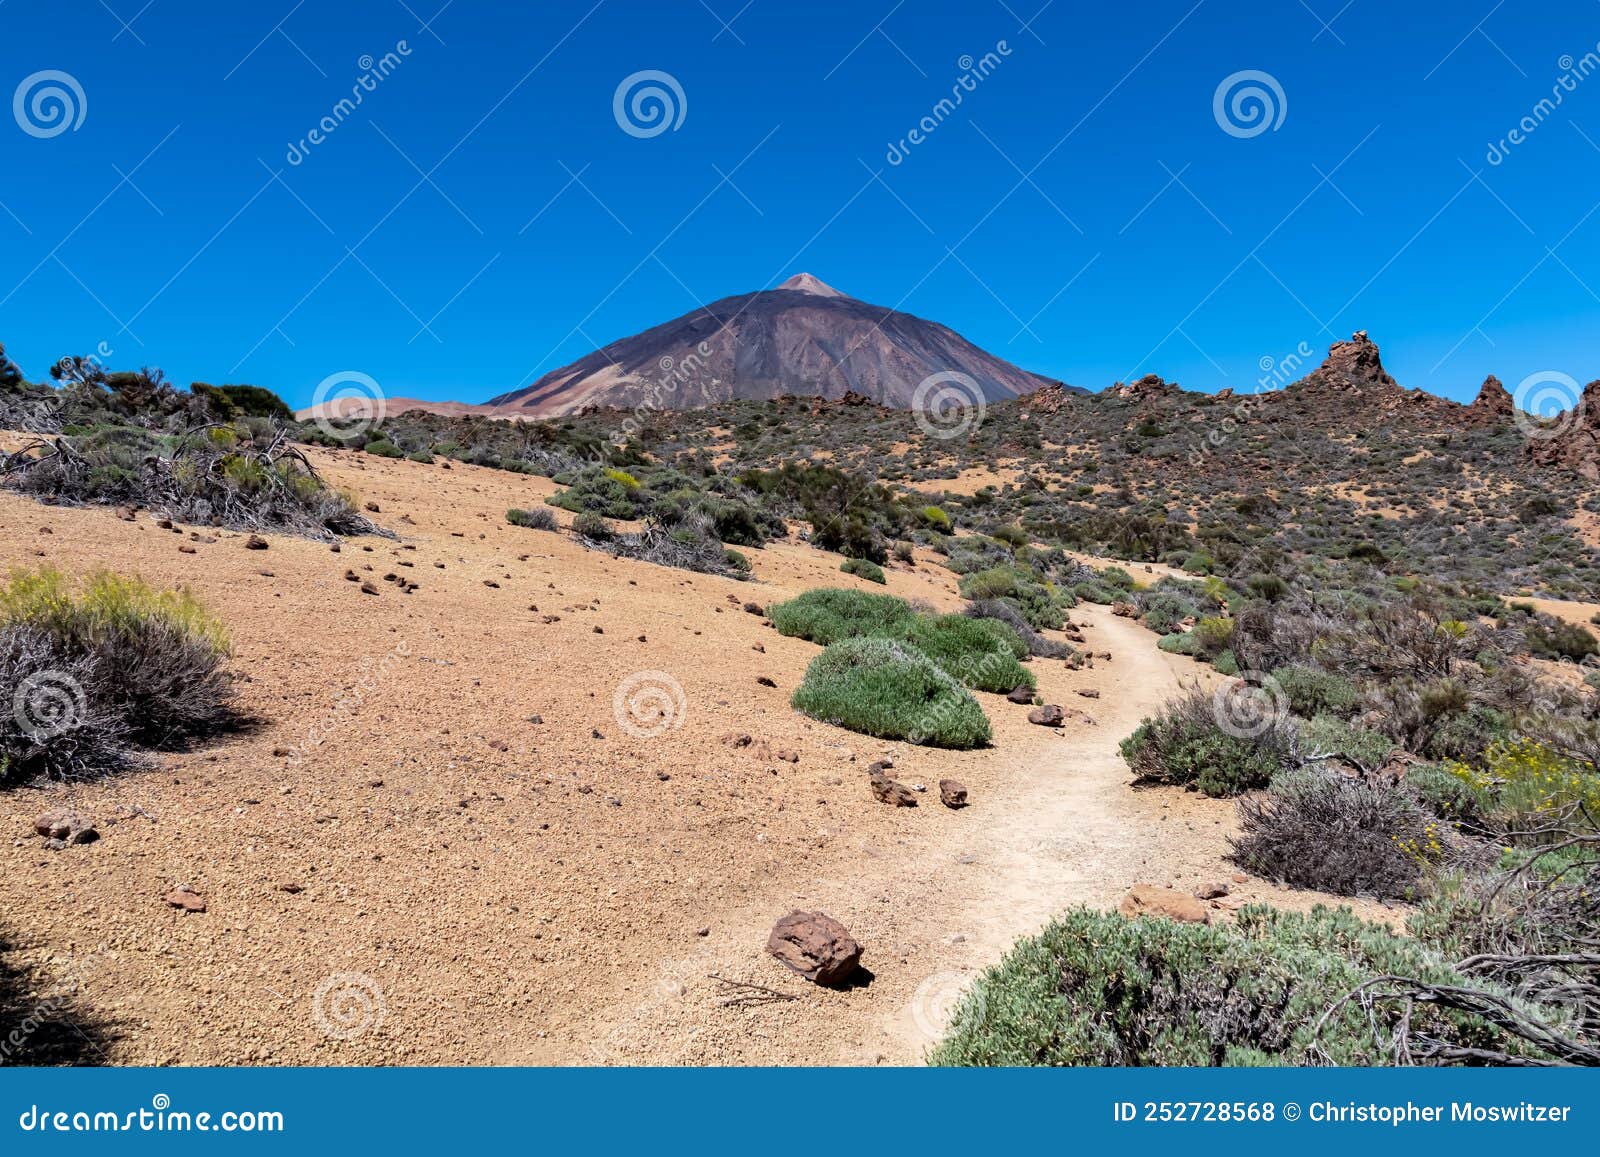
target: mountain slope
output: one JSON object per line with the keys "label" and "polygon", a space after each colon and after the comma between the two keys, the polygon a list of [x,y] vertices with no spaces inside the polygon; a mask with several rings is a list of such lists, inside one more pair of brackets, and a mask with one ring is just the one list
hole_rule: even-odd
{"label": "mountain slope", "polygon": [[846,296],[807,273],[798,274],[775,289],[729,297],[607,346],[547,374],[528,387],[491,398],[488,405],[532,416],[567,414],[591,406],[689,409],[735,399],[768,399],[790,394],[840,398],[850,391],[889,407],[909,408],[923,403],[917,387],[936,374],[993,402],[1030,393],[1052,383],[985,352],[945,326]]}

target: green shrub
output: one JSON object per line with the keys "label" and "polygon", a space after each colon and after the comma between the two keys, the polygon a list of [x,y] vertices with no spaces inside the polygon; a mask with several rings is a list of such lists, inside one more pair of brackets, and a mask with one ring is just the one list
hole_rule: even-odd
{"label": "green shrub", "polygon": [[886,584],[886,575],[881,567],[867,559],[854,558],[845,560],[840,568],[842,572],[882,585]]}
{"label": "green shrub", "polygon": [[413,451],[406,455],[407,460],[422,464],[431,464],[435,461],[434,456],[428,449],[424,448]]}
{"label": "green shrub", "polygon": [[908,643],[882,638],[847,638],[830,645],[809,664],[802,683],[793,696],[792,706],[810,716],[867,735],[940,747],[966,749],[984,745],[991,737],[989,721],[974,698],[960,683]]}
{"label": "green shrub", "polygon": [[1589,630],[1581,625],[1553,618],[1547,623],[1531,623],[1525,631],[1530,652],[1537,657],[1555,660],[1566,659],[1579,663],[1590,656],[1600,653],[1600,644]]}
{"label": "green shrub", "polygon": [[937,506],[931,505],[922,508],[919,513],[923,520],[936,529],[948,533],[951,527],[951,521],[947,513]]}
{"label": "green shrub", "polygon": [[1301,758],[1306,760],[1336,757],[1364,772],[1377,771],[1396,749],[1391,739],[1380,733],[1352,725],[1332,715],[1323,714],[1301,725],[1299,747]]}
{"label": "green shrub", "polygon": [[996,620],[971,618],[957,613],[937,616],[919,616],[910,623],[902,637],[966,686],[989,692],[1006,693],[1021,685],[1035,689],[1035,676],[1018,661],[1028,650],[1014,632]]}
{"label": "green shrub", "polygon": [[1013,566],[998,566],[966,575],[959,583],[959,591],[964,598],[977,601],[993,599],[1004,599],[1013,603],[1035,630],[1060,629],[1065,620],[1062,609],[1049,589],[1020,568]]}
{"label": "green shrub", "polygon": [[844,588],[825,588],[808,591],[791,600],[768,608],[768,616],[780,634],[806,639],[824,646],[845,639],[866,636],[902,637],[916,614],[905,600],[888,595],[878,595]]}
{"label": "green shrub", "polygon": [[606,543],[616,539],[616,530],[606,519],[590,511],[581,511],[574,517],[571,529],[575,535],[597,542]]}
{"label": "green shrub", "polygon": [[[1289,722],[1262,713],[1271,709],[1254,691],[1227,692],[1220,688],[1216,698],[1197,689],[1169,704],[1161,716],[1145,719],[1132,735],[1122,741],[1119,749],[1132,770],[1142,781],[1194,786],[1209,796],[1225,797],[1264,787],[1291,762],[1295,734]],[[1226,719],[1237,734],[1224,730],[1222,723]]]}
{"label": "green shrub", "polygon": [[1323,714],[1330,714],[1348,719],[1360,707],[1361,697],[1354,683],[1343,676],[1305,665],[1289,665],[1273,671],[1271,676],[1287,700],[1289,708],[1294,714],[1307,718]]}
{"label": "green shrub", "polygon": [[1412,764],[1405,772],[1404,782],[1415,794],[1424,807],[1437,817],[1450,823],[1477,830],[1494,803],[1491,789],[1478,787],[1474,777],[1464,777],[1451,771],[1438,763]]}
{"label": "green shrub", "polygon": [[1408,1016],[1413,1035],[1466,1050],[1485,1046],[1524,1056],[1532,1051],[1475,1016],[1426,1003],[1387,1002],[1366,1006],[1345,996],[1380,976],[1403,976],[1443,985],[1469,984],[1417,942],[1356,918],[1348,909],[1317,908],[1308,915],[1249,905],[1232,926],[1199,925],[1073,909],[1012,949],[1002,962],[982,976],[952,1015],[953,1032],[931,1054],[929,1062],[942,1065],[1053,1066],[1383,1065],[1400,1063],[1386,1041]]}
{"label": "green shrub", "polygon": [[540,507],[530,511],[518,508],[508,510],[506,516],[508,522],[513,525],[525,528],[552,531],[558,529],[559,525],[553,513],[545,507]]}
{"label": "green shrub", "polygon": [[363,449],[365,453],[386,458],[400,458],[404,456],[403,452],[386,437],[381,436],[365,442]]}

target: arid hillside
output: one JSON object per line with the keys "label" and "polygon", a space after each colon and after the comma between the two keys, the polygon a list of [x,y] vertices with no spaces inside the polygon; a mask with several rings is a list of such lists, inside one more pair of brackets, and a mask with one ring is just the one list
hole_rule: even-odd
{"label": "arid hillside", "polygon": [[[877,741],[797,715],[787,702],[816,646],[776,634],[753,609],[816,586],[869,586],[838,572],[839,558],[790,539],[752,551],[753,582],[693,574],[591,552],[564,535],[507,525],[506,508],[535,506],[555,485],[505,471],[317,451],[315,464],[399,537],[344,539],[342,547],[276,534],[248,550],[246,535],[0,495],[0,568],[50,564],[75,573],[109,565],[197,592],[230,629],[246,731],[109,780],[13,790],[0,797],[9,862],[0,879],[7,976],[19,993],[60,1001],[75,1029],[60,1048],[114,1063],[905,1063],[919,1060],[970,977],[1067,903],[1114,904],[1131,884],[1227,882],[1232,805],[1172,789],[1132,792],[1115,744],[1193,672],[1190,660],[1157,652],[1154,635],[1098,606],[1073,612],[1091,652],[1110,653],[1081,670],[1034,659],[1043,699],[1067,706],[1064,728],[1030,726],[1027,707],[979,694],[997,729],[993,747],[963,754]],[[826,909],[860,938],[871,982],[834,993],[800,981],[762,951],[772,921],[793,907]],[[677,696],[671,728],[652,738],[630,734],[616,696],[630,678]],[[956,576],[922,555],[888,568],[889,591],[954,608]],[[65,806],[91,817],[100,840],[52,852],[32,830],[36,815]],[[868,763],[889,756],[900,782],[928,786],[916,808],[884,807],[869,792]],[[1250,881],[1232,892],[1303,908],[1316,897]],[[965,783],[972,803],[958,812],[938,804],[940,779]],[[205,910],[190,913],[167,899],[184,886]]]}

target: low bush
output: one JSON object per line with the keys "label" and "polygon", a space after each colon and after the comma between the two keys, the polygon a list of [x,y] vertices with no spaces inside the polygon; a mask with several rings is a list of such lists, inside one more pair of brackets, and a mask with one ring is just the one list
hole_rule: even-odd
{"label": "low bush", "polygon": [[1079,653],[1071,645],[1050,639],[1033,629],[1021,612],[1011,603],[996,599],[970,600],[963,609],[963,614],[973,618],[995,620],[1010,628],[1027,648],[1027,653],[1037,657],[1064,659],[1071,661],[1079,657]]}
{"label": "low bush", "polygon": [[581,538],[588,539],[596,543],[604,544],[612,542],[617,536],[615,528],[604,517],[586,510],[579,512],[573,520],[571,529],[573,533]]}
{"label": "low bush", "polygon": [[1530,739],[1497,741],[1484,752],[1480,766],[1447,760],[1443,770],[1457,778],[1482,806],[1485,816],[1499,833],[1553,843],[1572,830],[1592,830],[1600,821],[1600,778],[1584,763],[1546,745]]}
{"label": "low bush", "polygon": [[28,777],[79,778],[120,767],[126,742],[164,749],[221,729],[230,721],[231,684],[223,666],[230,647],[224,629],[187,591],[159,591],[140,581],[100,571],[75,589],[59,571],[16,572],[0,590],[0,684],[10,689],[12,710],[0,733],[0,781]]}
{"label": "low bush", "polygon": [[1291,722],[1270,714],[1270,706],[1252,692],[1240,691],[1231,696],[1222,689],[1214,697],[1196,689],[1170,704],[1160,716],[1146,719],[1119,747],[1124,758],[1141,781],[1194,786],[1209,796],[1225,797],[1264,787],[1293,761],[1295,730]]}
{"label": "low bush", "polygon": [[1516,1056],[1540,1058],[1542,1054],[1478,1016],[1423,1002],[1367,1002],[1344,999],[1363,985],[1385,976],[1413,977],[1439,985],[1466,985],[1466,977],[1443,965],[1420,943],[1358,919],[1347,909],[1294,913],[1250,905],[1232,926],[1197,925],[1072,908],[1036,936],[1019,942],[1001,963],[984,974],[953,1012],[951,1033],[928,1058],[933,1064],[1003,1066],[1392,1065],[1414,1060],[1391,1042],[1403,1032],[1442,1054],[1469,1061],[1474,1049],[1499,1049]]}
{"label": "low bush", "polygon": [[1384,899],[1411,897],[1424,866],[1436,864],[1446,858],[1451,829],[1430,814],[1409,790],[1308,766],[1277,775],[1267,793],[1239,801],[1241,833],[1232,839],[1232,859],[1247,870],[1288,885],[1348,896],[1366,895]]}
{"label": "low bush", "polygon": [[1272,672],[1272,678],[1287,699],[1290,710],[1295,714],[1307,718],[1322,714],[1331,714],[1347,719],[1360,708],[1361,697],[1354,683],[1345,677],[1310,666],[1297,664],[1281,667]]}
{"label": "low bush", "polygon": [[507,511],[507,521],[514,526],[540,530],[553,531],[559,529],[559,524],[553,513],[545,507],[539,507],[532,510],[513,508]]}
{"label": "low bush", "polygon": [[1299,754],[1302,761],[1338,760],[1362,772],[1373,772],[1381,768],[1395,750],[1393,742],[1383,734],[1352,725],[1332,715],[1323,714],[1301,724],[1299,731]]}
{"label": "low bush", "polygon": [[915,617],[915,612],[905,600],[888,595],[879,595],[841,588],[823,588],[805,592],[793,599],[768,608],[768,617],[781,634],[805,639],[825,646],[845,639],[867,636],[902,637]]}
{"label": "low bush", "polygon": [[259,443],[247,422],[181,434],[159,434],[133,426],[103,426],[79,436],[63,436],[0,459],[0,481],[19,492],[53,503],[145,506],[178,521],[243,530],[290,532],[325,539],[338,535],[387,534],[358,512],[351,497],[327,486],[300,451],[275,441]]}
{"label": "low bush", "polygon": [[987,692],[1007,693],[1019,686],[1036,687],[1035,677],[1018,660],[1028,652],[1015,633],[994,619],[976,619],[957,614],[920,616],[912,620],[902,637],[966,686]]}
{"label": "low bush", "polygon": [[862,734],[945,748],[967,749],[984,745],[991,737],[990,723],[968,690],[920,651],[906,643],[886,638],[848,638],[832,644],[812,661],[791,701],[794,708],[816,718]]}
{"label": "low bush", "polygon": [[883,569],[875,563],[865,559],[853,558],[845,561],[839,569],[843,572],[885,586],[887,581]]}
{"label": "low bush", "polygon": [[1003,599],[1013,604],[1035,630],[1060,629],[1065,619],[1063,611],[1050,589],[1020,568],[1013,566],[998,566],[964,576],[959,585],[960,594],[965,598],[974,601]]}

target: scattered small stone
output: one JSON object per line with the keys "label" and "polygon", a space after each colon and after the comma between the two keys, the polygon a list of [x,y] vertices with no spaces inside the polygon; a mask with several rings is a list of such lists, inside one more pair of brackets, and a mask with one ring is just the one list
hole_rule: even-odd
{"label": "scattered small stone", "polygon": [[205,900],[200,896],[188,885],[179,885],[168,893],[165,897],[165,902],[171,906],[192,913],[204,913],[207,909]]}
{"label": "scattered small stone", "polygon": [[722,745],[732,748],[742,748],[750,746],[753,741],[751,735],[744,733],[728,733],[721,738]]}
{"label": "scattered small stone", "polygon": [[285,881],[277,885],[277,890],[283,892],[291,894],[298,894],[304,891],[304,887],[301,883],[293,881]]}
{"label": "scattered small stone", "polygon": [[268,542],[264,539],[257,535],[251,534],[246,539],[244,545],[246,549],[255,550],[265,550],[269,548]]}
{"label": "scattered small stone", "polygon": [[765,653],[764,645],[757,643],[752,645],[753,650],[759,653]]}
{"label": "scattered small stone", "polygon": [[804,978],[825,987],[838,987],[848,982],[858,969],[863,947],[850,936],[844,925],[825,913],[793,911],[777,921],[769,936],[767,951],[783,965]]}
{"label": "scattered small stone", "polygon": [[968,791],[964,784],[952,779],[941,779],[939,783],[941,801],[946,807],[957,810],[968,806]]}
{"label": "scattered small stone", "polygon": [[776,688],[776,682],[769,677],[765,676],[758,676],[756,681],[759,685],[771,688]]}
{"label": "scattered small stone", "polygon": [[541,616],[541,622],[545,624],[552,624],[560,621],[560,616],[555,614],[545,614]]}
{"label": "scattered small stone", "polygon": [[743,603],[743,610],[747,613],[759,616],[765,616],[764,608],[759,604],[752,601]]}
{"label": "scattered small stone", "polygon": [[699,937],[708,937],[711,930],[709,926],[703,926],[697,929],[695,934]]}
{"label": "scattered small stone", "polygon": [[1033,703],[1036,691],[1025,684],[1020,684],[1007,694],[1007,699],[1012,703],[1025,705]]}
{"label": "scattered small stone", "polygon": [[88,817],[76,811],[61,809],[44,813],[34,820],[34,829],[36,833],[53,841],[59,841],[62,847],[71,844],[85,844],[93,842],[99,838],[99,834]]}
{"label": "scattered small stone", "polygon": [[380,506],[375,502],[368,501],[364,504],[364,508],[367,512],[380,513]]}
{"label": "scattered small stone", "polygon": [[488,579],[483,580],[483,585],[490,588],[498,589],[500,585],[498,582]]}
{"label": "scattered small stone", "polygon": [[1076,693],[1080,696],[1091,699],[1100,699],[1100,691],[1096,689],[1083,688],[1085,689],[1078,689]]}
{"label": "scattered small stone", "polygon": [[181,544],[178,549],[180,553],[192,555],[197,553],[196,547],[188,544]]}
{"label": "scattered small stone", "polygon": [[879,801],[897,807],[917,807],[916,793],[903,784],[880,775],[874,775],[869,782],[873,797]]}
{"label": "scattered small stone", "polygon": [[533,714],[527,717],[527,721],[532,724],[541,725],[545,722],[541,714]]}
{"label": "scattered small stone", "polygon": [[379,590],[374,583],[369,580],[362,580],[360,586],[360,591],[366,594],[375,596],[379,594]]}
{"label": "scattered small stone", "polygon": [[779,749],[776,753],[776,759],[793,764],[799,763],[800,758],[799,754],[791,750],[783,749]]}
{"label": "scattered small stone", "polygon": [[1193,893],[1198,900],[1213,900],[1229,895],[1231,889],[1228,883],[1220,881],[1205,882],[1195,889]]}
{"label": "scattered small stone", "polygon": [[1064,715],[1062,708],[1058,705],[1049,704],[1036,707],[1029,712],[1028,721],[1032,724],[1051,727],[1059,727],[1063,725]]}
{"label": "scattered small stone", "polygon": [[594,739],[603,739],[604,737],[600,730],[593,728],[591,730],[591,737]]}

